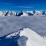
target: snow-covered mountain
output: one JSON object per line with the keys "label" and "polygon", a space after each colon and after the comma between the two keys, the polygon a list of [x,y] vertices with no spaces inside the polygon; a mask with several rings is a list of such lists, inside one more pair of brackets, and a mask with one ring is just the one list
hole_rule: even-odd
{"label": "snow-covered mountain", "polygon": [[[20,36],[26,36],[28,39],[25,46],[46,46],[46,43],[42,37],[32,30],[27,28],[25,29],[24,29],[20,32]],[[22,46],[23,44],[22,45],[20,44],[24,42],[21,42],[22,40],[25,41],[22,39],[23,40],[19,39],[18,42],[19,45]]]}
{"label": "snow-covered mountain", "polygon": [[[0,46],[46,46],[46,16],[39,17],[39,16],[37,17],[37,16],[32,16],[31,17],[29,16],[29,17],[13,17],[13,16],[9,17],[7,16],[7,17],[0,17]],[[25,12],[25,13],[24,12],[21,12],[20,13],[19,12],[15,14],[18,16],[18,14],[20,15],[24,15],[25,14],[26,15],[28,16],[27,13],[30,13],[29,11]],[[6,15],[9,13],[6,10],[7,14]],[[32,12],[33,15],[33,12]],[[23,13],[24,13],[24,14]],[[44,36],[44,37],[43,37]]]}
{"label": "snow-covered mountain", "polygon": [[11,11],[0,11],[0,16],[39,16],[46,15],[46,11],[40,11],[42,10],[37,11],[39,10],[35,10],[33,11],[23,11],[19,12]]}
{"label": "snow-covered mountain", "polygon": [[0,16],[15,16],[16,14],[16,12],[14,11],[0,11]]}
{"label": "snow-covered mountain", "polygon": [[[46,38],[41,37],[40,35],[35,32],[34,31],[28,28],[24,28],[23,30],[20,30],[20,32],[15,32],[6,36],[5,39],[15,39],[15,40],[13,41],[15,43],[15,41],[17,41],[19,46],[46,46]],[[17,38],[19,36],[19,38],[16,40],[15,38]],[[14,44],[12,43],[12,44]],[[12,41],[11,41],[12,42]],[[7,44],[6,45],[7,45]],[[14,45],[13,45],[14,46]]]}

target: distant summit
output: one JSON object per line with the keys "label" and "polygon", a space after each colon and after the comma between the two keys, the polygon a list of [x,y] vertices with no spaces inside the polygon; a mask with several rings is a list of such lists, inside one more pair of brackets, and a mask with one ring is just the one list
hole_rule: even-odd
{"label": "distant summit", "polygon": [[19,12],[11,11],[0,11],[0,16],[39,16],[46,15],[46,11],[38,10],[40,11],[37,10],[33,10],[35,11],[23,11]]}

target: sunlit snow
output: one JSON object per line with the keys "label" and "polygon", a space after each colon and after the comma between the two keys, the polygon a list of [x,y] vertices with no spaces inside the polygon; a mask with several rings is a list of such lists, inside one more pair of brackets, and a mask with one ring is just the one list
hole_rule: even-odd
{"label": "sunlit snow", "polygon": [[[0,46],[8,46],[9,45],[9,46],[12,45],[18,42],[18,43],[20,46],[46,46],[46,16],[26,16],[26,17],[23,16],[23,17],[15,17],[15,16],[10,16],[10,17],[6,16],[6,17],[0,17],[0,43],[1,43]],[[17,40],[15,40],[17,38]],[[10,43],[13,43],[13,44]],[[7,40],[5,41],[5,40]],[[7,42],[6,42],[7,41]],[[6,44],[6,45],[5,45]],[[10,45],[9,45],[10,44]]]}
{"label": "sunlit snow", "polygon": [[28,29],[22,29],[24,30],[20,32],[20,36],[26,36],[28,39],[26,43],[26,46],[46,46],[44,39],[42,37],[32,30],[27,28]]}

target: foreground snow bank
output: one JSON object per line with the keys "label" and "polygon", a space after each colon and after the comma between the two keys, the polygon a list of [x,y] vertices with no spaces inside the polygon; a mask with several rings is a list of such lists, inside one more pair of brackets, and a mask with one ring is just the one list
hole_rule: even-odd
{"label": "foreground snow bank", "polygon": [[[23,29],[20,33],[20,36],[26,36],[28,39],[26,43],[26,46],[46,46],[46,45],[43,38],[35,32],[30,29],[26,28],[27,29]],[[23,45],[21,45],[22,41],[17,43],[21,44],[19,45],[21,46]]]}

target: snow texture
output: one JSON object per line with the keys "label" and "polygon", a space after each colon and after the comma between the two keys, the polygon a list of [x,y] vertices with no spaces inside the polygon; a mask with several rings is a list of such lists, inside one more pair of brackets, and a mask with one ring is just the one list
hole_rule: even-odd
{"label": "snow texture", "polygon": [[[20,36],[26,36],[28,38],[27,42],[25,42],[26,43],[26,45],[24,45],[24,46],[46,46],[46,43],[42,37],[32,30],[27,28],[22,30],[23,30],[20,32]],[[24,42],[21,42],[26,40],[23,40],[23,38],[19,39],[18,43],[20,46],[23,46]],[[23,43],[23,44],[22,43]],[[22,44],[22,45],[21,45]]]}
{"label": "snow texture", "polygon": [[[12,45],[16,42],[14,42],[16,38],[15,38],[17,35],[20,34],[20,36],[19,39],[17,41],[18,41],[19,46],[46,46],[46,37],[43,38],[43,37],[40,36],[46,36],[46,16],[29,16],[28,17],[26,16],[26,17],[14,17],[14,16],[10,16],[9,18],[7,15],[6,17],[0,17],[0,38],[2,38],[4,36],[5,37],[4,39],[4,41],[2,39],[0,39],[0,43],[1,43],[1,41],[4,42],[5,40],[8,41],[8,42],[5,42],[6,43],[0,44],[1,46],[8,46],[8,44]],[[12,38],[9,40],[9,38]],[[10,43],[13,43],[13,44],[10,44]],[[9,34],[11,34],[9,35]],[[15,36],[13,37],[13,36]],[[12,40],[10,41],[10,40]],[[8,42],[10,42],[8,43]],[[12,33],[13,33],[13,34]],[[6,37],[5,36],[6,36]],[[6,38],[6,39],[5,38]],[[8,40],[7,39],[8,39]]]}
{"label": "snow texture", "polygon": [[23,11],[19,12],[11,11],[0,11],[0,17],[3,16],[1,17],[6,16],[46,16],[46,11],[39,10],[36,10],[32,11]]}

